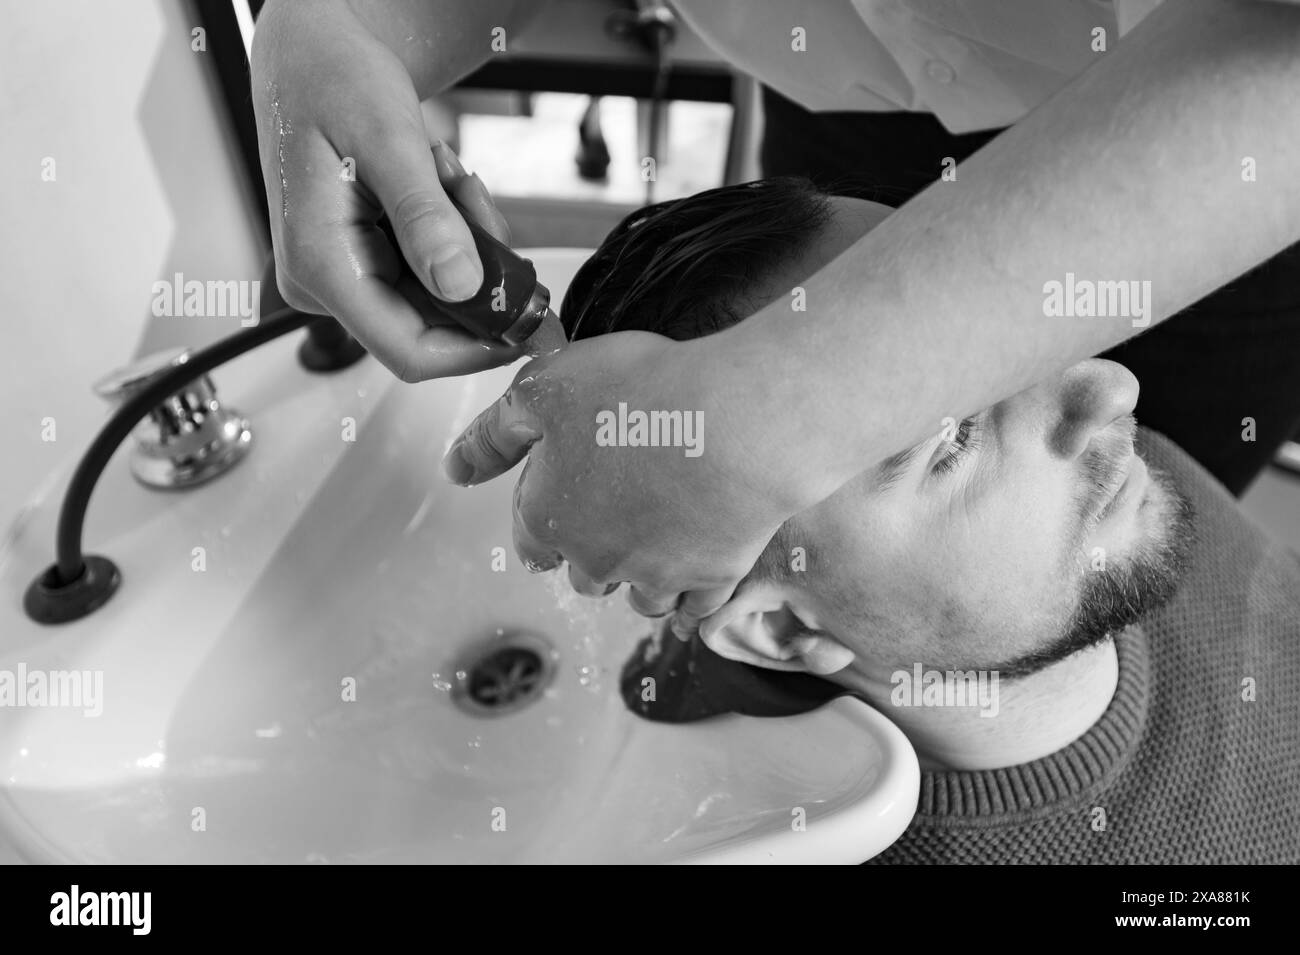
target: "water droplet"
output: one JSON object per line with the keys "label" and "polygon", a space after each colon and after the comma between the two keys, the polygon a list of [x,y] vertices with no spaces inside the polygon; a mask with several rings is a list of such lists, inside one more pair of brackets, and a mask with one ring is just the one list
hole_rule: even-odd
{"label": "water droplet", "polygon": [[463,670],[457,670],[455,674],[456,680],[460,682],[466,681],[468,677],[467,671]]}
{"label": "water droplet", "polygon": [[442,692],[446,692],[452,690],[452,683],[442,679],[440,673],[434,672],[432,676],[433,685],[434,689]]}
{"label": "water droplet", "polygon": [[592,665],[580,665],[576,667],[579,678],[579,685],[590,690],[594,691],[599,689],[599,681],[600,671],[599,667]]}
{"label": "water droplet", "polygon": [[558,528],[558,523],[555,518],[551,517],[546,520],[546,525],[550,530],[554,530]]}

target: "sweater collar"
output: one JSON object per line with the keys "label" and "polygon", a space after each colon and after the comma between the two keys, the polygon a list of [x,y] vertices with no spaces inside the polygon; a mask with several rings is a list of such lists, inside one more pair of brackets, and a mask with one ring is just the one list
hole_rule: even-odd
{"label": "sweater collar", "polygon": [[1102,717],[1082,736],[1057,752],[1033,761],[999,769],[970,771],[958,770],[923,772],[918,800],[917,821],[988,818],[1036,811],[1084,795],[1115,778],[1136,749],[1145,727],[1150,697],[1150,662],[1148,637],[1139,625],[1131,626],[1114,637],[1118,663],[1118,679],[1114,696]]}

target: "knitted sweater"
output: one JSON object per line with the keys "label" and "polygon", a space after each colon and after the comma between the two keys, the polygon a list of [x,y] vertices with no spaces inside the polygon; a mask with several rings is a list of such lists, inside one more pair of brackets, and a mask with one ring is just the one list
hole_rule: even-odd
{"label": "knitted sweater", "polygon": [[[906,832],[871,864],[991,863],[1156,864],[1300,862],[1300,557],[1275,544],[1245,519],[1234,501],[1204,470],[1164,437],[1142,429],[1138,449],[1148,464],[1170,473],[1195,508],[1196,540],[1186,574],[1173,600],[1115,638],[1119,667],[1117,691],[1103,716],[1079,739],[1045,758],[999,770],[923,772],[917,811]],[[688,664],[658,662],[657,676],[689,675],[667,684],[669,706],[643,716],[677,721],[727,711],[776,716],[806,710],[843,691],[808,676],[800,679],[721,660],[698,643],[674,651],[692,656]],[[634,657],[625,673],[626,688],[646,670]]]}

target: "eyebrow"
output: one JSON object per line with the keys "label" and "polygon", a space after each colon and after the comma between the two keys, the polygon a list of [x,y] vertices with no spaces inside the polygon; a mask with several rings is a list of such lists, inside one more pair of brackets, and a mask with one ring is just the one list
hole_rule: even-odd
{"label": "eyebrow", "polygon": [[881,493],[893,486],[907,471],[926,442],[921,442],[883,460],[877,467],[876,490]]}

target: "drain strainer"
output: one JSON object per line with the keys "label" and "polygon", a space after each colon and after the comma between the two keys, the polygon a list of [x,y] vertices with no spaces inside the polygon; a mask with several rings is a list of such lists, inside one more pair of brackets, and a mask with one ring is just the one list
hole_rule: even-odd
{"label": "drain strainer", "polygon": [[556,670],[556,650],[538,633],[521,630],[504,630],[482,644],[475,646],[461,656],[455,668],[457,677],[452,689],[452,700],[459,708],[474,715],[487,716],[505,715],[519,710],[538,700],[554,678]]}

